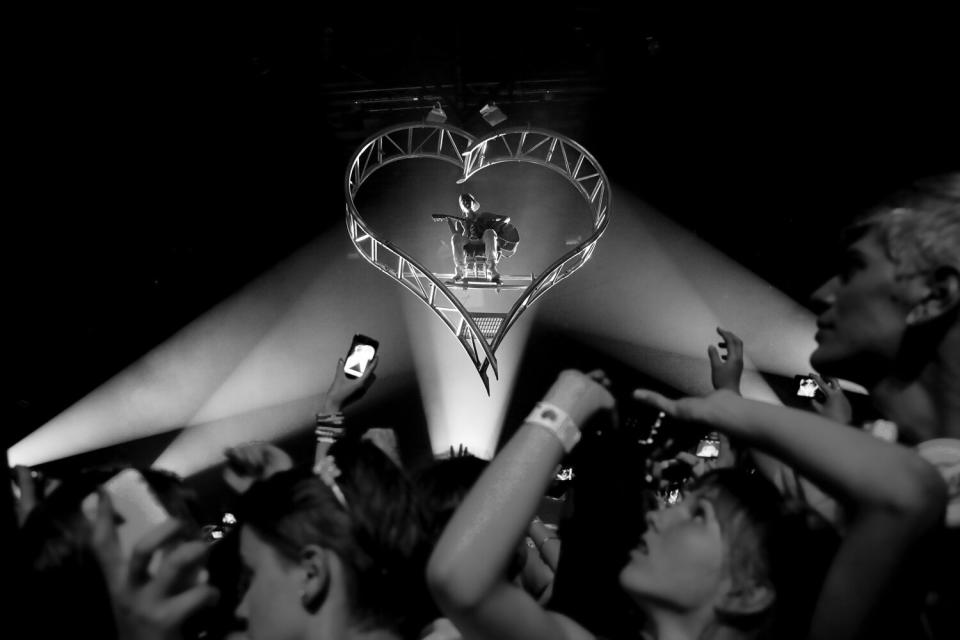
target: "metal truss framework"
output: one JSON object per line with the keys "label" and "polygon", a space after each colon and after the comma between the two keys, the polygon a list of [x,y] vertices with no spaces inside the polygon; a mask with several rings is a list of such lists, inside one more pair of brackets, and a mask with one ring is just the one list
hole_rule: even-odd
{"label": "metal truss framework", "polygon": [[[474,364],[489,394],[488,367],[498,376],[495,353],[506,334],[523,312],[548,290],[572,274],[589,260],[608,222],[611,204],[610,184],[598,162],[579,144],[557,133],[534,128],[509,128],[478,141],[469,134],[453,126],[441,124],[411,123],[387,128],[367,139],[352,156],[345,178],[346,220],[349,235],[358,252],[371,264],[397,281],[431,308],[455,334]],[[553,263],[542,275],[536,276],[506,314],[471,313],[436,275],[426,270],[401,249],[378,237],[363,220],[355,205],[355,197],[364,182],[378,169],[392,162],[416,158],[430,158],[450,163],[462,170],[461,184],[486,167],[505,162],[522,162],[540,165],[563,175],[579,192],[591,209],[594,232],[586,240]]]}

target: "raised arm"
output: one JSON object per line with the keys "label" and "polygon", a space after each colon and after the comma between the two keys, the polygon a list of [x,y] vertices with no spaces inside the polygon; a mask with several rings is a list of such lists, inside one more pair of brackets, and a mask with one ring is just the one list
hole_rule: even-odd
{"label": "raised arm", "polygon": [[[800,499],[834,524],[838,518],[837,508],[834,500],[825,494],[815,485],[797,474],[780,460],[755,448],[748,448],[747,453],[758,470],[780,490],[781,494]],[[744,360],[744,349],[742,340],[732,332],[719,327],[716,330],[723,340],[717,345],[710,345],[707,350],[711,368],[711,378],[714,389],[732,391],[740,396],[741,390],[741,382]],[[729,447],[729,440],[721,434],[722,438],[721,451]],[[835,417],[828,411],[820,411],[817,405],[818,412],[828,418]],[[829,404],[831,408],[839,405],[840,401],[831,399]]]}
{"label": "raised arm", "polygon": [[[465,637],[472,639],[529,640],[578,639],[592,637],[568,618],[544,611],[525,591],[507,582],[505,571],[515,549],[522,539],[554,472],[566,450],[559,434],[529,418],[486,469],[456,512],[441,537],[429,562],[427,575],[429,584],[438,604]],[[579,436],[576,429],[598,410],[613,408],[613,398],[605,388],[586,375],[577,371],[563,371],[544,397],[540,413],[571,430],[567,446]]]}
{"label": "raised arm", "polygon": [[333,377],[316,416],[316,426],[317,442],[314,461],[319,462],[326,454],[329,448],[338,437],[343,433],[344,426],[342,411],[343,407],[361,397],[373,383],[376,378],[374,372],[378,363],[379,356],[374,356],[362,374],[357,378],[348,377],[344,371],[344,358],[339,359],[333,373]]}
{"label": "raised arm", "polygon": [[674,401],[653,392],[638,390],[634,395],[681,419],[706,423],[778,458],[807,476],[846,507],[847,527],[841,547],[831,566],[812,621],[810,638],[837,640],[856,637],[878,613],[887,588],[895,583],[911,548],[941,520],[946,502],[946,487],[936,470],[908,448],[882,441],[863,432],[842,427],[813,413],[744,399],[725,390],[703,398],[686,398]]}
{"label": "raised arm", "polygon": [[[316,426],[317,442],[315,452],[315,463],[325,457],[330,446],[343,431],[342,407],[363,395],[375,379],[373,372],[378,361],[375,356],[362,376],[355,379],[347,377],[343,370],[343,358],[338,361],[331,384],[323,398],[316,416]],[[278,446],[265,442],[251,442],[226,449],[224,453],[227,463],[223,473],[224,480],[236,493],[244,493],[257,481],[293,467],[293,459]],[[385,430],[377,430],[369,438],[399,464],[395,438],[391,441]]]}

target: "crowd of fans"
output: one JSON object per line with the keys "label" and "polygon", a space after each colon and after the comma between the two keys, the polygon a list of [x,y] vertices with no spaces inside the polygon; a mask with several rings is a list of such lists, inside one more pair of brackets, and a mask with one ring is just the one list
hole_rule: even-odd
{"label": "crowd of fans", "polygon": [[[270,443],[248,443],[225,451],[224,479],[236,496],[230,520],[204,527],[198,498],[180,478],[158,469],[101,468],[84,471],[42,489],[29,469],[17,468],[16,613],[33,638],[89,637],[128,640],[223,638],[261,640],[655,638],[659,639],[798,638],[960,638],[960,533],[960,173],[921,180],[874,205],[851,225],[838,273],[813,294],[818,314],[817,348],[810,358],[821,393],[803,410],[743,398],[739,390],[746,346],[734,332],[720,327],[720,344],[707,346],[714,392],[702,397],[673,398],[638,388],[632,397],[659,413],[660,432],[641,445],[621,427],[611,381],[605,372],[566,369],[489,463],[462,451],[415,468],[404,467],[392,432],[352,423],[342,412],[372,384],[376,359],[358,379],[344,376],[341,362],[317,415],[314,464],[302,469],[289,453]],[[590,450],[595,468],[574,479],[557,522],[543,522],[537,513],[573,450]],[[165,517],[129,541],[130,528],[151,513],[130,508],[116,489],[122,477],[133,492],[141,482]],[[884,426],[855,424],[839,378],[865,386]],[[710,458],[662,446],[665,430],[686,443],[714,433],[721,454]]]}

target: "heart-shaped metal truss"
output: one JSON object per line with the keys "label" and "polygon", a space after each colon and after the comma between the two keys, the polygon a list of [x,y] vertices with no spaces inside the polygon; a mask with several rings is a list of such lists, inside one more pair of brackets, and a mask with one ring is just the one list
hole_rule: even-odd
{"label": "heart-shaped metal truss", "polygon": [[[607,225],[611,209],[611,189],[605,173],[589,152],[576,142],[557,133],[535,128],[507,128],[481,140],[453,126],[420,122],[399,125],[380,131],[366,140],[352,156],[345,176],[346,220],[349,235],[358,252],[371,264],[397,281],[419,298],[437,314],[457,337],[471,359],[489,394],[488,366],[498,376],[496,351],[506,334],[523,312],[548,290],[572,274],[588,261]],[[461,184],[487,166],[507,162],[522,162],[543,166],[564,176],[589,205],[593,220],[593,233],[579,245],[562,256],[540,275],[526,278],[529,283],[506,313],[471,313],[437,275],[425,269],[403,250],[378,237],[363,220],[355,204],[355,197],[364,182],[378,169],[395,161],[430,158],[456,165],[462,171]],[[515,284],[504,283],[503,287],[521,288]]]}

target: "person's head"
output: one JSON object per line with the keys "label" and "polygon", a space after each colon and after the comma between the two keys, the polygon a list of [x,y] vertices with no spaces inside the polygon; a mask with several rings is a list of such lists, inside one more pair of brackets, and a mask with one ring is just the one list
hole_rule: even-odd
{"label": "person's head", "polygon": [[[648,529],[619,576],[622,588],[655,620],[659,610],[757,633],[777,627],[795,627],[808,616],[836,543],[835,535],[811,513],[788,508],[774,486],[761,478],[738,470],[726,469],[712,472],[699,479],[681,502],[648,514]],[[797,570],[796,558],[803,555],[808,563],[805,574]]]}
{"label": "person's head", "polygon": [[370,442],[342,442],[331,448],[341,473],[333,482],[342,493],[343,503],[328,481],[308,471],[295,470],[279,473],[253,486],[243,497],[239,511],[241,558],[249,580],[236,614],[247,622],[248,635],[254,640],[306,638],[314,629],[333,622],[355,630],[384,630],[402,636],[422,627],[428,603],[424,574],[428,551],[419,505],[405,476],[386,455]]}
{"label": "person's head", "polygon": [[478,200],[470,193],[464,193],[459,196],[459,205],[461,210],[465,216],[471,217],[479,211],[480,205]]}
{"label": "person's head", "polygon": [[960,172],[922,180],[888,198],[855,221],[848,231],[847,250],[838,273],[814,293],[814,301],[822,308],[818,318],[817,347],[811,357],[811,364],[821,373],[853,380],[870,387],[887,376],[910,377],[929,359],[945,329],[956,324],[960,305]]}
{"label": "person's head", "polygon": [[425,510],[431,524],[429,528],[434,539],[438,539],[449,520],[489,463],[485,460],[471,455],[458,455],[433,461],[417,473],[414,480],[421,495]]}

